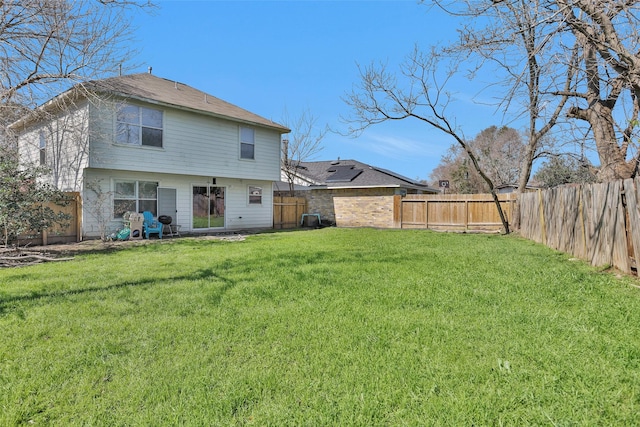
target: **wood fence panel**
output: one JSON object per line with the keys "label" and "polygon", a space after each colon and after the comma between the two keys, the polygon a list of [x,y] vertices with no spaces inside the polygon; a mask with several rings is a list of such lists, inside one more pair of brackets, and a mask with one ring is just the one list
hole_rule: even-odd
{"label": "wood fence panel", "polygon": [[582,226],[579,222],[579,213],[576,207],[579,206],[579,193],[577,187],[557,187],[546,192],[543,201],[543,211],[546,227],[545,236],[547,241],[547,245],[557,250],[576,255],[582,245],[576,247],[579,243],[577,239]]}
{"label": "wood fence panel", "polygon": [[612,214],[615,215],[615,221],[612,221],[611,232],[613,235],[613,243],[612,261],[610,264],[626,273],[631,273],[631,266],[629,260],[629,256],[626,226],[626,211],[622,201],[623,187],[623,181],[619,180],[609,184],[614,187],[609,194],[609,201],[615,206],[615,210],[612,210]]}
{"label": "wood fence panel", "polygon": [[539,243],[543,243],[540,211],[541,207],[541,192],[539,189],[537,192],[533,192],[520,194],[520,230],[521,236]]}
{"label": "wood fence panel", "polygon": [[465,201],[453,200],[428,200],[426,208],[427,210],[427,228],[441,229],[454,228],[458,228],[467,229],[467,204]]}
{"label": "wood fence panel", "polygon": [[402,200],[400,205],[401,217],[401,228],[426,228],[427,224],[427,203],[423,200]]}
{"label": "wood fence panel", "polygon": [[[586,257],[586,237],[584,225],[584,216],[582,211],[581,190],[578,186],[572,187],[565,187],[562,193],[560,227],[558,231],[560,236],[558,250],[573,254],[575,257],[582,258]],[[566,232],[562,233],[563,228]]]}
{"label": "wood fence panel", "polygon": [[639,192],[640,188],[633,179],[626,179],[624,182],[624,191],[627,209],[628,227],[628,237],[631,247],[629,251],[629,256],[633,261],[634,266],[637,268],[640,264],[640,196]]}
{"label": "wood fence panel", "polygon": [[61,212],[68,215],[71,219],[63,226],[57,225],[47,230],[40,232],[26,233],[18,237],[17,242],[20,245],[30,244],[33,245],[43,245],[80,242],[82,237],[81,234],[82,203],[80,193],[76,192],[65,193],[65,204],[63,205],[52,202],[47,205],[56,212]]}
{"label": "wood fence panel", "polygon": [[626,241],[625,222],[625,215],[621,197],[622,181],[613,181],[613,182],[584,186],[582,193],[584,209],[583,210],[587,251],[587,258],[593,266],[611,265],[625,272],[630,271]]}
{"label": "wood fence panel", "polygon": [[546,231],[545,233],[547,246],[557,250],[559,249],[558,240],[558,235],[560,231],[561,224],[557,223],[562,216],[557,214],[557,211],[560,206],[559,199],[559,188],[555,188],[548,191],[543,199],[543,204],[542,209],[546,226]]}
{"label": "wood fence panel", "polygon": [[307,209],[306,199],[301,197],[293,197],[275,196],[273,204],[273,229],[287,229],[300,227],[300,221],[303,213],[306,213]]}
{"label": "wood fence panel", "polygon": [[[402,198],[401,205],[402,228],[426,228],[446,230],[497,230],[502,229],[502,223],[491,195],[485,194],[456,194],[452,195],[408,195]],[[500,194],[501,206],[505,214],[509,219],[516,196],[511,194]]]}
{"label": "wood fence panel", "polygon": [[577,186],[567,186],[520,195],[520,235],[585,260],[596,266],[612,266],[624,272],[630,273],[637,270],[640,259],[640,178]]}

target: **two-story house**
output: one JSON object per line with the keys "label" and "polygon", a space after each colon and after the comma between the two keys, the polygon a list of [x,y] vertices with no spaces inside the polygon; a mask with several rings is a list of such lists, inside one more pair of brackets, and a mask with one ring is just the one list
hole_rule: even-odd
{"label": "two-story house", "polygon": [[280,177],[281,134],[290,132],[286,127],[179,82],[157,77],[148,72],[97,80],[78,85],[56,97],[10,126],[16,134],[21,158],[24,162],[45,165],[51,170],[51,182],[63,191],[80,191],[83,201],[82,218],[83,236],[93,237],[122,227],[122,215],[128,211],[151,211],[155,216],[168,215],[186,231],[227,230],[272,227],[272,183]]}

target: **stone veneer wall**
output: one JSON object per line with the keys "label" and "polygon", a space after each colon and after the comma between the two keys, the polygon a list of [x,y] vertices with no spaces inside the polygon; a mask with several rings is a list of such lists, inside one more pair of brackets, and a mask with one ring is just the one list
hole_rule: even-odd
{"label": "stone veneer wall", "polygon": [[364,227],[387,228],[398,228],[401,226],[394,216],[394,201],[396,198],[392,196],[359,196],[355,197],[334,197],[334,206],[336,218],[336,225],[339,227]]}
{"label": "stone veneer wall", "polygon": [[396,191],[392,188],[364,188],[362,189],[339,189],[329,190],[325,189],[313,190],[302,192],[307,199],[308,209],[308,213],[320,213],[323,223],[337,223],[336,217],[337,217],[334,207],[334,198],[352,197],[356,198],[360,197],[381,196],[385,195],[390,196]]}

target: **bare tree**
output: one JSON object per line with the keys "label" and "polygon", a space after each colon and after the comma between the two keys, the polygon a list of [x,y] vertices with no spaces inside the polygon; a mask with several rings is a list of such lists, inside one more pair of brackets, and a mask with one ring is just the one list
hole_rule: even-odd
{"label": "bare tree", "polygon": [[481,167],[476,156],[467,142],[462,129],[456,123],[454,118],[448,115],[447,108],[451,100],[451,94],[445,91],[446,83],[456,70],[454,67],[445,72],[440,72],[440,58],[434,53],[428,55],[423,53],[416,47],[413,52],[402,65],[398,74],[404,79],[399,83],[395,73],[388,72],[385,65],[372,65],[360,69],[361,80],[351,93],[346,95],[344,100],[351,108],[351,115],[343,119],[349,124],[349,134],[357,135],[369,127],[384,122],[414,118],[452,137],[467,154],[474,168],[486,183],[492,196],[503,225],[505,233],[509,234],[509,225],[496,194],[494,183]]}
{"label": "bare tree", "polygon": [[[480,67],[491,61],[501,72],[493,86],[505,85],[504,97],[498,103],[513,120],[525,113],[528,117],[528,141],[530,149],[524,159],[519,186],[523,188],[532,173],[528,167],[540,152],[540,140],[565,117],[588,124],[586,136],[595,143],[600,162],[598,178],[603,181],[636,175],[640,153],[634,143],[637,138],[640,79],[640,38],[638,16],[640,1],[593,0],[470,0],[455,2],[444,0],[431,1],[452,14],[468,17],[471,22],[460,29],[460,42],[448,49],[481,58]],[[520,115],[515,108],[520,102],[523,107]]]}
{"label": "bare tree", "polygon": [[[503,95],[497,101],[496,106],[509,116],[508,120],[526,119],[526,139],[527,143],[520,162],[518,182],[518,191],[523,191],[530,179],[533,163],[541,153],[546,136],[561,118],[568,96],[554,96],[559,87],[567,91],[573,80],[574,68],[565,66],[575,60],[575,49],[560,51],[554,48],[553,41],[559,30],[555,16],[542,0],[495,0],[475,2],[471,1],[462,2],[463,14],[472,19],[473,26],[465,26],[461,29],[459,42],[446,50],[479,58],[478,68],[492,63],[500,80],[493,83],[504,88]],[[449,10],[442,2],[438,1],[439,6]],[[460,1],[455,7],[460,8]]]}
{"label": "bare tree", "polygon": [[551,156],[534,174],[534,180],[539,184],[547,188],[570,183],[584,184],[593,183],[596,179],[593,168],[590,164],[587,159],[583,157],[579,158],[569,155]]}
{"label": "bare tree", "polygon": [[[473,139],[467,143],[475,154],[481,167],[496,185],[515,184],[520,174],[521,158],[526,147],[519,132],[513,128],[490,126],[482,131]],[[452,193],[480,193],[488,191],[486,183],[474,169],[469,167],[469,160],[467,154],[459,146],[454,144],[449,149],[438,166],[433,171],[431,176],[434,181],[445,179],[450,181],[450,189]]]}
{"label": "bare tree", "polygon": [[151,6],[124,0],[9,0],[0,3],[0,104],[6,107],[14,103],[33,107],[76,83],[115,73],[132,56],[131,41],[132,35],[128,12],[133,8]]}
{"label": "bare tree", "polygon": [[562,96],[571,96],[572,104],[567,116],[589,123],[600,161],[599,181],[636,176],[640,157],[640,151],[630,152],[633,144],[640,106],[640,34],[638,30],[639,1],[634,1],[592,0],[556,0],[557,12],[563,19],[563,23],[574,36],[579,49],[579,77],[573,90],[557,92]]}
{"label": "bare tree", "polygon": [[304,110],[298,117],[290,117],[286,111],[281,122],[292,131],[289,134],[285,135],[282,141],[282,149],[281,162],[282,170],[288,182],[291,196],[294,196],[294,185],[300,163],[311,159],[319,153],[322,149],[321,143],[327,131],[326,127],[319,129],[317,125],[317,119],[308,110]]}
{"label": "bare tree", "polygon": [[465,151],[458,144],[452,144],[447,151],[442,157],[439,164],[431,171],[430,175],[431,185],[438,188],[439,180],[445,180],[449,181],[449,186],[445,191],[452,194],[474,194],[486,192],[486,184],[479,175],[469,164],[469,160]]}

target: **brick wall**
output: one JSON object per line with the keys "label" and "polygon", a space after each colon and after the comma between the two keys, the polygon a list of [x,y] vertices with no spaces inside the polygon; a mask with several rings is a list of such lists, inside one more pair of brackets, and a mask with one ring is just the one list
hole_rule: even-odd
{"label": "brick wall", "polygon": [[389,196],[394,194],[394,188],[366,188],[362,189],[339,189],[329,190],[325,189],[311,190],[302,192],[307,199],[308,209],[308,213],[320,213],[323,223],[337,223],[336,216],[336,212],[334,208],[334,198],[343,197],[350,197],[385,196]]}
{"label": "brick wall", "polygon": [[365,227],[388,228],[400,228],[399,220],[394,216],[394,204],[400,200],[400,196],[371,196],[341,197],[337,196],[333,199],[334,204],[336,223],[337,227]]}

